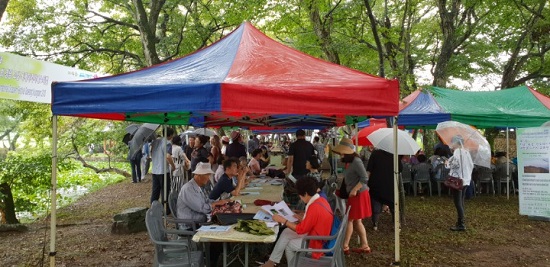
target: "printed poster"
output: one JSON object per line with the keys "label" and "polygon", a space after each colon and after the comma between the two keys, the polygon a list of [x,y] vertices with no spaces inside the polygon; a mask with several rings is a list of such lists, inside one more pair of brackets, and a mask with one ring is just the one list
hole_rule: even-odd
{"label": "printed poster", "polygon": [[8,53],[0,52],[0,99],[10,99],[44,103],[51,103],[51,83],[55,81],[74,81],[99,77],[94,73],[34,59]]}
{"label": "printed poster", "polygon": [[517,129],[518,176],[519,187],[519,203],[520,207],[519,211],[521,215],[550,217],[550,127],[530,128]]}

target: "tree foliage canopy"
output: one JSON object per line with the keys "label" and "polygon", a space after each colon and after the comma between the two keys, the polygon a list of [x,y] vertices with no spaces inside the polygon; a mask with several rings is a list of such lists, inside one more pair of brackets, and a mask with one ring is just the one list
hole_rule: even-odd
{"label": "tree foliage canopy", "polygon": [[[370,73],[399,78],[404,94],[426,84],[457,87],[454,82],[457,78],[471,84],[460,89],[483,89],[484,84],[499,88],[513,87],[522,84],[535,85],[544,92],[549,88],[550,64],[546,64],[550,47],[550,3],[539,0],[504,0],[494,1],[436,0],[332,1],[320,0],[262,1],[136,0],[131,1],[99,0],[46,1],[42,0],[12,0],[8,8],[8,19],[3,22],[0,44],[11,51],[86,69],[114,74],[138,69],[182,56],[215,42],[246,20],[256,24],[259,28],[282,42],[314,56]],[[419,79],[420,70],[428,71],[433,77],[431,81]]]}

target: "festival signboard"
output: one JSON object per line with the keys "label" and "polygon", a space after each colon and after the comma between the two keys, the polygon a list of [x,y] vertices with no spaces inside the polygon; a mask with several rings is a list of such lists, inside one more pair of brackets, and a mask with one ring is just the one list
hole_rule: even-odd
{"label": "festival signboard", "polygon": [[55,81],[74,81],[99,77],[94,73],[43,61],[41,61],[25,57],[4,52],[0,52],[0,98],[43,103],[51,103],[51,83]]}
{"label": "festival signboard", "polygon": [[520,214],[532,216],[550,217],[550,128],[547,127],[541,128],[518,128],[517,133],[518,173]]}

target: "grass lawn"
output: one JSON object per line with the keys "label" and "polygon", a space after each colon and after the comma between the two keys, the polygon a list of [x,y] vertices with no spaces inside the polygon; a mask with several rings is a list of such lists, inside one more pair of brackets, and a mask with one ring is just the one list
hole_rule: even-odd
{"label": "grass lawn", "polygon": [[[400,236],[401,242],[401,266],[550,266],[550,226],[548,222],[530,220],[525,216],[519,216],[518,196],[511,196],[509,200],[504,196],[481,195],[465,201],[467,232],[453,232],[448,229],[456,222],[456,211],[450,196],[445,195],[441,197],[406,196],[406,202],[405,219]],[[373,231],[371,220],[365,220],[369,243],[373,251],[371,255],[354,255],[347,258],[347,266],[387,266],[391,264],[394,258],[394,236],[393,225],[390,214],[383,214],[381,220],[378,231]]]}

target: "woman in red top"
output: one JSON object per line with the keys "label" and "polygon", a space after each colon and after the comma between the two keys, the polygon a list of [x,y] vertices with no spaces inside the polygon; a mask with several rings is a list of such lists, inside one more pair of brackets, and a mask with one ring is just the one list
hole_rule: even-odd
{"label": "woman in red top", "polygon": [[[296,217],[299,221],[296,223],[290,222],[283,217],[278,215],[273,215],[273,220],[287,226],[281,234],[270,256],[269,261],[261,266],[269,267],[277,265],[280,261],[284,251],[289,264],[294,257],[297,249],[300,249],[303,237],[307,235],[324,236],[330,236],[330,232],[332,227],[333,216],[330,212],[330,206],[326,199],[321,197],[317,194],[318,186],[317,182],[314,178],[308,177],[300,178],[296,183],[296,188],[301,200],[305,203],[307,203],[305,213],[303,218]],[[309,244],[309,248],[320,249],[323,247],[323,241],[317,240],[311,240]],[[322,253],[312,253],[312,258],[318,259],[324,254]]]}

